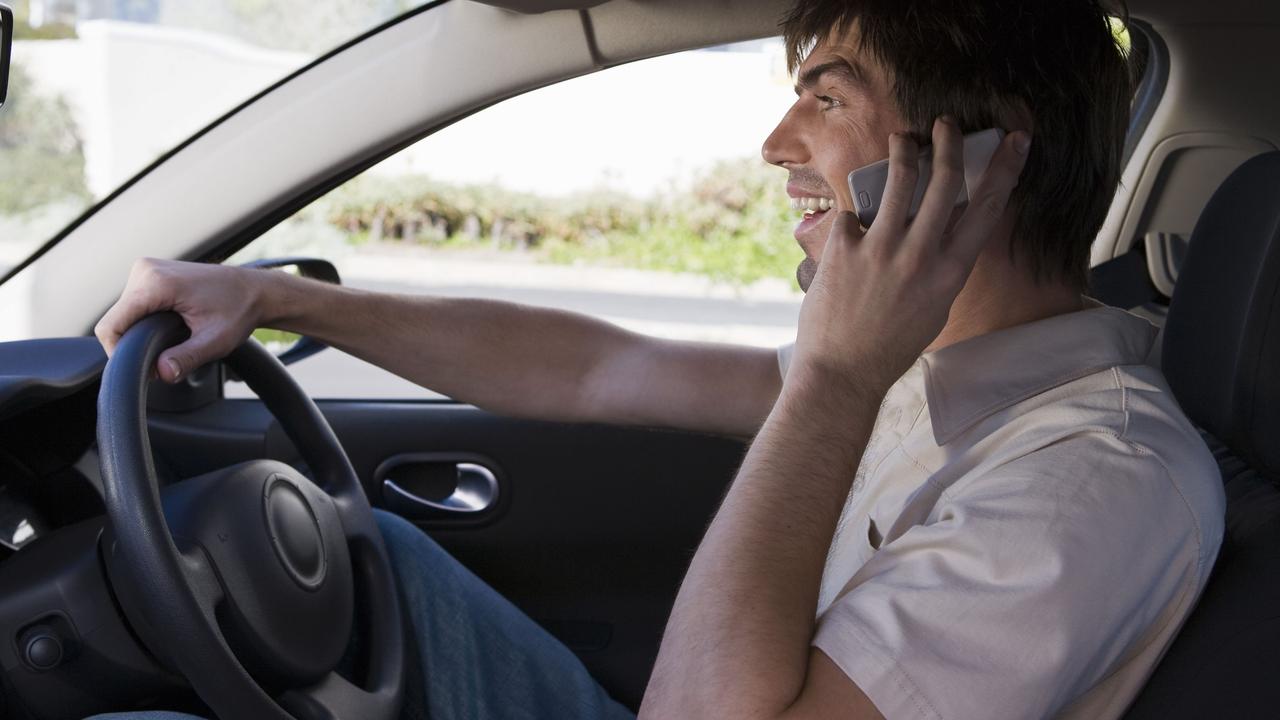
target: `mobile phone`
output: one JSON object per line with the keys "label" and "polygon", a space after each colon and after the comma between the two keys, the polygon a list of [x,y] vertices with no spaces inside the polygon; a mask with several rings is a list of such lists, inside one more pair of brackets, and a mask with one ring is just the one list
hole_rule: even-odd
{"label": "mobile phone", "polygon": [[[876,216],[881,205],[889,170],[889,160],[885,159],[853,171],[848,175],[848,184],[861,225],[869,228]],[[969,203],[969,188],[975,186],[985,171],[1006,133],[1001,129],[993,128],[965,135],[963,141],[964,181],[955,203],[956,208]],[[908,221],[917,214],[931,176],[932,162],[932,146],[921,149],[918,161],[919,173],[917,185],[907,216]]]}

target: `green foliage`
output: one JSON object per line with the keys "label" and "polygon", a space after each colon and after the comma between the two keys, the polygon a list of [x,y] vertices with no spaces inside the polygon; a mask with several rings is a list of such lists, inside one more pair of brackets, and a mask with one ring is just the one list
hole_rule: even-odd
{"label": "green foliage", "polygon": [[30,77],[19,66],[12,66],[11,71],[9,97],[4,114],[0,116],[0,166],[5,169],[0,175],[0,214],[15,214],[63,200],[73,199],[83,203],[91,199],[85,180],[83,144],[71,111],[65,100],[59,96],[48,97],[35,93]]}
{"label": "green foliage", "polygon": [[336,227],[345,231],[353,244],[391,241],[445,248],[480,248],[527,251],[551,262],[608,264],[634,268],[699,273],[730,282],[747,283],[766,277],[791,278],[800,256],[791,234],[798,215],[791,210],[784,190],[785,176],[757,159],[723,161],[696,175],[688,187],[672,188],[648,201],[604,190],[560,198],[513,192],[496,186],[452,186],[421,176],[396,177],[362,176],[327,195],[316,208]]}
{"label": "green foliage", "polygon": [[277,355],[295,344],[302,336],[289,332],[266,328],[259,328],[252,333],[252,337],[256,339]]}
{"label": "green foliage", "polygon": [[[686,192],[670,192],[649,206],[649,217],[637,225],[607,232],[604,243],[586,247],[578,255],[585,259],[648,269],[698,273],[729,282],[748,283],[767,277],[791,278],[801,257],[792,235],[799,216],[791,210],[785,193],[785,175],[755,158],[721,162],[698,174]],[[559,259],[570,262],[577,260],[571,254]]]}
{"label": "green foliage", "polygon": [[14,40],[51,40],[76,38],[77,34],[74,25],[56,22],[47,22],[38,27],[32,27],[29,22],[30,6],[30,0],[15,4],[9,2],[14,11]]}
{"label": "green foliage", "polygon": [[19,19],[15,17],[14,36],[15,40],[52,40],[73,39],[78,36],[73,25],[61,23],[50,23],[37,27],[33,27]]}

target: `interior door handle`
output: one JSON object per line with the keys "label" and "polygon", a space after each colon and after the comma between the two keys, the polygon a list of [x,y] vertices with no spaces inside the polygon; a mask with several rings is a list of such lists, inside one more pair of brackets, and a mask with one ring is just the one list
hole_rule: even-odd
{"label": "interior door handle", "polygon": [[415,509],[427,511],[432,514],[471,515],[482,513],[496,506],[499,496],[499,485],[495,474],[488,468],[479,464],[467,462],[441,463],[452,464],[456,474],[456,482],[451,492],[441,499],[426,498],[395,481],[396,469],[392,469],[383,480],[384,499],[394,505],[408,505]]}

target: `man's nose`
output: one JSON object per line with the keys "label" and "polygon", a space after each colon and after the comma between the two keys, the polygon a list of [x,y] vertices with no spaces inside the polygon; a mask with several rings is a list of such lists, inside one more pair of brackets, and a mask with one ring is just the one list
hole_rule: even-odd
{"label": "man's nose", "polygon": [[796,107],[792,106],[762,145],[761,153],[764,160],[771,164],[782,166],[789,164],[803,164],[809,160],[799,132],[799,126],[796,115]]}

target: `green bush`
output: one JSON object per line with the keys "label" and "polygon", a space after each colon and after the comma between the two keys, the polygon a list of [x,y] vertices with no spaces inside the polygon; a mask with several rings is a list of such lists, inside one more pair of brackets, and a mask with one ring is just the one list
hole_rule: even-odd
{"label": "green bush", "polygon": [[78,37],[74,25],[58,22],[47,22],[38,27],[31,26],[29,20],[30,0],[16,3],[9,2],[14,11],[14,40],[48,40],[71,39]]}
{"label": "green bush", "polygon": [[318,209],[331,224],[345,231],[353,244],[390,241],[437,247],[524,250],[550,262],[604,264],[658,270],[699,273],[730,282],[747,283],[766,277],[791,278],[800,255],[791,234],[798,217],[790,208],[784,189],[785,174],[757,159],[722,161],[697,174],[687,187],[674,187],[646,201],[615,192],[599,191],[558,198],[514,192],[495,186],[452,186],[421,176],[400,177],[362,176],[329,194]]}

